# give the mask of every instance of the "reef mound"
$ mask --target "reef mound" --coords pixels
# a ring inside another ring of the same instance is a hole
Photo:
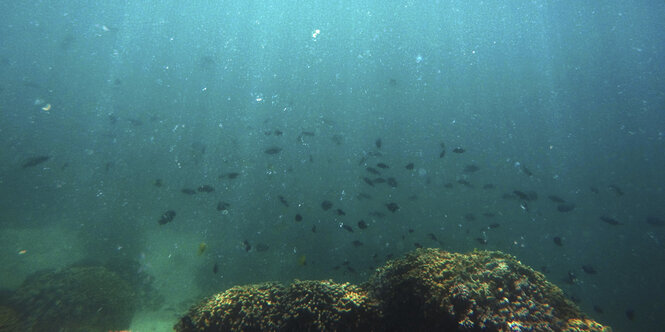
[[[548,282],[542,274],[524,265],[512,256],[496,251],[475,251],[465,254],[451,253],[436,249],[419,249],[391,262],[376,271],[369,281],[362,285],[340,284],[329,281],[296,281],[288,286],[272,283],[235,287],[206,299],[193,307],[174,327],[176,331],[184,332],[201,331],[316,331],[320,330],[343,331],[611,331],[611,329],[588,318],[563,293],[558,287]]]

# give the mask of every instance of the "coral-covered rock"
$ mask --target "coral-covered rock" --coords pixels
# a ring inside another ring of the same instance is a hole
[[[37,273],[25,280],[23,284],[17,289],[12,299],[12,306],[21,313],[22,331],[103,331],[124,329],[128,327],[134,314],[136,299],[130,285],[115,273],[103,267],[70,267],[62,270]]]
[[[369,331],[608,331],[611,329],[586,318],[574,304],[566,298],[559,288],[545,280],[543,275],[524,265],[511,256],[500,252],[476,251],[466,254],[449,253],[436,249],[419,249],[402,258],[391,261],[379,269],[367,283],[361,286],[334,283],[330,281],[296,281],[288,287],[272,283],[249,286],[235,287],[209,298],[193,308],[174,328],[178,331],[316,331],[320,330]]]

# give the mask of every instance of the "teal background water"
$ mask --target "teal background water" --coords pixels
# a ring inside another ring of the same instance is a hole
[[[601,3],[572,1],[383,1],[379,2],[253,1],[116,1],[105,3],[78,1],[5,1],[0,6],[0,283],[11,290],[37,269],[62,267],[87,257],[103,261],[119,255],[139,262],[165,296],[169,324],[196,298],[240,284],[269,280],[318,279],[358,282],[366,280],[376,266],[419,245],[463,252],[475,248],[505,251],[544,273],[595,319],[620,331],[656,329],[665,310],[663,278],[665,227],[645,222],[648,217],[665,219],[664,167],[665,163],[664,3],[656,1],[606,1]],[[399,185],[368,184],[362,179],[379,177],[365,171],[380,161],[390,166],[381,176],[394,178]],[[556,195],[576,204],[573,211],[561,213],[547,195]],[[527,202],[503,196],[516,190],[538,192],[538,199]],[[20,167],[28,159],[43,154],[52,158],[34,167]],[[160,226],[157,221],[167,209],[178,212],[173,222]],[[213,193],[182,194],[181,189],[214,186]],[[623,223],[614,227],[598,219],[607,215]],[[401,209],[392,214],[384,204],[395,201]],[[230,204],[226,213],[215,208],[220,201]],[[584,273],[582,265],[594,266],[598,274]],[[203,256],[196,253],[200,242],[208,244]],[[463,172],[467,164],[479,166],[478,172]],[[273,145],[283,150],[276,154],[263,153]],[[334,209],[324,211],[320,204],[331,200]],[[231,172],[241,173],[235,180],[220,176]],[[356,227],[359,219],[369,224],[365,230]],[[633,320],[626,318],[626,309],[636,312]],[[446,155],[440,159],[441,143],[446,145]],[[452,153],[454,147],[464,147],[465,153]],[[560,237],[564,246],[557,246],[552,238]]]

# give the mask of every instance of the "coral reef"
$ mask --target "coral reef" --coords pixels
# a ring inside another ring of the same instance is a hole
[[[418,249],[402,258],[391,261],[379,268],[365,285],[338,284],[328,281],[296,281],[289,286],[272,283],[235,287],[205,300],[192,308],[175,326],[176,331],[186,332],[199,331],[304,331],[327,330],[362,331],[608,331],[611,329],[589,319],[554,285],[548,282],[542,274],[522,264],[513,257],[500,252],[476,251],[466,254],[450,253],[436,249]]]
[[[16,291],[12,299],[12,307],[20,312],[22,331],[97,331],[120,330],[128,327],[133,316],[137,300],[130,284],[115,273],[103,267],[83,267],[75,266],[56,271],[48,271],[36,273],[27,279]]]
[[[273,331],[277,330],[296,331],[345,330],[370,330],[379,320],[378,304],[369,297],[366,290],[348,283],[338,284],[331,281],[296,281],[289,286],[273,283],[268,283],[246,286],[237,286],[203,301],[200,305],[193,307],[188,314],[180,320],[176,327],[177,331]]]

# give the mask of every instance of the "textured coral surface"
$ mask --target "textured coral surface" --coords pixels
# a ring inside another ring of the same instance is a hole
[[[451,253],[435,249],[419,249],[380,267],[366,284],[357,287],[348,283],[338,284],[331,281],[296,281],[288,286],[272,283],[235,287],[205,300],[190,310],[175,327],[177,331],[303,331],[326,330],[381,331],[608,331],[611,330],[587,318],[572,302],[567,299],[559,288],[545,280],[543,275],[524,265],[511,256],[500,252],[476,251],[466,254]]]

